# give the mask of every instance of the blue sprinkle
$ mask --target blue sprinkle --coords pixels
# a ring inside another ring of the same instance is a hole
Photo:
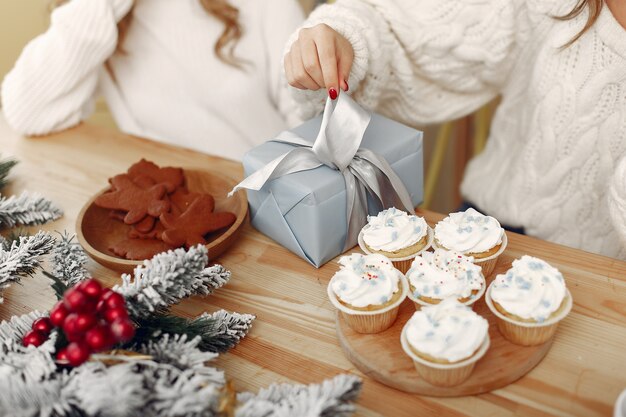
[[[528,263],[528,267],[532,270],[540,270],[544,268],[544,266],[542,263],[534,261]]]
[[[423,290],[424,294],[428,294],[430,291],[430,286],[426,285],[427,286],[424,286]]]
[[[435,331],[429,331],[424,335],[428,338],[433,337],[435,333],[433,332]]]
[[[381,296],[380,300],[380,304],[383,304],[387,302],[388,301],[388,297],[384,296]]]
[[[391,238],[391,239],[395,241],[398,237],[398,232],[394,230],[392,233]]]
[[[414,229],[414,233],[416,234],[420,234],[422,230],[421,226],[416,226]]]
[[[440,293],[440,289],[439,287],[435,287],[434,289],[434,293],[435,295],[439,295]]]
[[[415,298],[419,298],[420,297],[420,293],[417,291],[416,290],[413,294]]]
[[[371,279],[373,280],[369,280],[370,284],[373,286],[379,285],[378,284],[378,283],[376,279]]]
[[[542,278],[542,282],[545,283],[549,283],[549,278],[547,276],[543,276]]]
[[[547,300],[545,300],[545,299],[541,301],[541,304],[542,306],[547,308],[550,307],[551,303]]]

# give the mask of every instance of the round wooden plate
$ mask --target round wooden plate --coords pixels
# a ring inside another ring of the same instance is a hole
[[[453,387],[439,387],[431,385],[419,377],[412,361],[401,348],[400,335],[403,327],[415,311],[414,303],[407,299],[401,305],[397,320],[391,328],[379,334],[359,334],[350,329],[344,320],[337,314],[337,333],[342,347],[349,360],[363,373],[384,384],[399,390],[430,396],[446,397],[472,395],[488,392],[505,386],[524,376],[540,362],[549,350],[553,339],[539,346],[526,347],[513,344],[504,339],[497,329],[494,316],[490,311],[482,298],[475,303],[474,310],[489,321],[490,348],[482,359],[478,361],[470,377],[461,384]]]
[[[123,272],[130,272],[144,261],[128,260],[115,255],[108,249],[112,244],[126,238],[128,231],[128,226],[110,217],[110,210],[97,207],[93,203],[97,196],[109,190],[107,186],[91,198],[82,208],[77,218],[76,231],[79,242],[90,256],[99,263],[108,268]],[[212,171],[185,169],[184,172],[188,189],[193,192],[210,193],[215,199],[215,211],[230,211],[236,215],[236,221],[227,229],[221,233],[215,235],[211,235],[207,245],[210,260],[214,260],[221,254],[236,240],[247,214],[248,206],[245,192],[238,192],[231,198],[227,198],[227,193],[237,184],[236,180]]]

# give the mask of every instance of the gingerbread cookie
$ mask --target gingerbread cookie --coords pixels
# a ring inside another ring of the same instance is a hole
[[[113,253],[121,257],[131,260],[139,260],[148,259],[159,253],[174,249],[174,247],[158,239],[126,239],[116,243],[109,248]]]
[[[162,223],[157,219],[154,226],[151,230],[143,232],[137,229],[135,224],[131,228],[128,233],[128,237],[132,239],[158,239],[162,240],[162,234],[165,229]]]
[[[227,212],[213,213],[214,201],[212,197],[208,195],[202,195],[193,201],[185,211],[180,216],[170,213],[165,213],[160,216],[160,221],[164,225],[165,230],[162,235],[163,241],[173,246],[178,247],[184,245],[188,247],[198,244],[207,244],[203,236],[209,233],[229,226],[235,222],[236,216],[232,213]]]
[[[176,214],[180,214],[187,210],[188,207],[198,198],[204,195],[210,197],[211,204],[206,207],[207,211],[213,212],[215,204],[214,199],[210,194],[202,194],[188,191],[181,189],[177,189],[174,193],[169,196],[172,203],[172,211]],[[178,213],[175,212],[175,209],[178,210]]]
[[[128,175],[137,183],[145,183],[147,178],[151,180],[156,184],[164,184],[168,193],[171,193],[184,184],[184,176],[182,168],[168,167],[161,168],[152,162],[145,159],[142,160],[132,165],[128,170]]]
[[[134,224],[139,222],[144,219],[147,215],[157,217],[169,211],[171,205],[169,201],[163,198],[166,193],[166,187],[162,184],[158,184],[153,186],[148,189],[143,188],[134,183],[130,177],[125,175],[118,175],[111,180],[114,190],[103,194],[96,198],[94,202],[97,206],[115,210],[122,210],[127,212],[124,218],[125,224]]]

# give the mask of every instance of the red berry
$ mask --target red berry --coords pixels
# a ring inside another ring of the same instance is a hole
[[[101,293],[100,298],[102,300],[106,299],[107,298],[112,294],[115,292],[112,289],[108,288],[104,288]]]
[[[66,316],[65,321],[64,321],[62,326],[63,330],[66,335],[80,333],[78,329],[77,321],[78,319],[78,314],[76,313],[72,313]]]
[[[79,333],[84,333],[95,325],[97,321],[94,315],[87,313],[78,313],[76,320],[76,331]]]
[[[73,333],[65,333],[65,335],[66,339],[70,342],[81,342],[83,341],[85,337],[85,333],[80,333],[77,332]]]
[[[107,349],[112,346],[113,342],[113,338],[108,327],[104,326],[97,326],[89,330],[88,330],[85,336],[85,341],[89,346],[93,352],[101,351]]]
[[[54,327],[49,317],[40,317],[34,321],[32,325],[32,329],[40,331],[46,335],[50,333]]]
[[[71,342],[66,348],[66,353],[67,359],[72,367],[78,366],[85,362],[89,358],[90,352],[89,346],[84,343],[78,342]]]
[[[57,327],[61,327],[63,325],[64,321],[67,316],[69,312],[65,306],[63,301],[59,301],[52,309],[50,312],[50,320],[53,325]]]
[[[47,335],[42,332],[38,330],[31,330],[25,334],[22,341],[24,346],[32,345],[37,347],[44,343],[47,339]]]
[[[96,308],[97,313],[102,314],[103,314],[106,309],[106,300],[101,298],[97,303]]]
[[[98,299],[102,292],[102,287],[100,283],[96,280],[92,278],[81,282],[77,288],[82,292],[89,297],[94,299]]]
[[[67,349],[65,348],[63,348],[57,352],[56,357],[57,361],[65,362],[68,360],[67,355]]]
[[[76,288],[72,288],[64,294],[64,303],[67,309],[74,312],[78,312],[83,311],[87,307],[88,301],[88,297],[82,292]]]
[[[124,297],[120,294],[115,292],[111,292],[113,293],[109,295],[104,300],[105,305],[106,305],[105,309],[124,308],[125,308],[125,301]]]
[[[107,309],[104,314],[104,317],[107,322],[111,323],[115,321],[116,319],[121,318],[126,318],[128,317],[128,313],[126,309],[124,308],[115,308],[111,309]]]
[[[112,323],[111,322],[110,328],[113,335],[118,342],[125,342],[130,341],[134,337],[135,331],[135,327],[133,323],[129,319],[123,318],[119,318]]]

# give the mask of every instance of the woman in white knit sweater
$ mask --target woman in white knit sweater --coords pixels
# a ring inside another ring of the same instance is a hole
[[[289,118],[291,108],[286,82],[281,81],[283,47],[288,37],[304,19],[298,0],[273,0],[253,1],[231,0],[70,0],[52,12],[50,28],[27,45],[12,70],[3,81],[1,93],[3,112],[8,124],[25,135],[45,134],[74,126],[90,114],[97,96],[103,95],[120,129],[128,133],[172,143],[212,154],[238,159],[250,148],[262,142],[298,120]]]
[[[296,88],[294,95],[305,118],[320,110],[327,90],[331,98],[346,88],[363,105],[409,124],[441,122],[467,115],[500,94],[503,98],[493,121],[487,148],[469,163],[460,189],[465,199],[509,226],[523,227],[529,235],[613,257],[626,258],[626,22],[626,2],[619,0],[482,0],[338,0],[335,4],[318,8],[294,37],[284,61],[288,80]]]

